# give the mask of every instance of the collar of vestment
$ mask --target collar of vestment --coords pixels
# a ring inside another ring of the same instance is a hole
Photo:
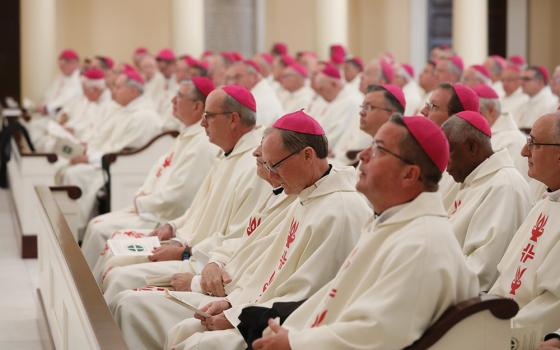
[[[180,135],[178,137],[182,139],[188,138],[203,132],[203,128],[200,124],[199,122],[198,122],[188,126],[183,125],[181,129]]]
[[[544,195],[545,197],[554,202],[559,202],[560,200],[560,189],[557,189],[559,190],[548,192],[550,191],[546,191]]]
[[[131,101],[125,106],[123,106],[124,110],[128,112],[133,112],[134,110],[141,109],[153,109],[147,102],[145,95],[141,95]]]
[[[492,134],[495,134],[506,131],[519,131],[519,130],[510,112],[505,112],[507,113],[502,113],[497,119],[491,128]]]
[[[446,217],[448,216],[443,206],[443,202],[439,192],[423,192],[410,202],[409,202],[392,207],[386,210],[375,219],[374,224],[376,228],[394,224],[399,224],[405,222],[411,221],[417,218],[424,216]]]
[[[497,172],[498,171],[503,168],[514,168],[513,162],[506,148],[496,152],[490,157],[484,161],[469,174],[461,185],[461,189],[470,186],[474,184],[478,181]]]
[[[298,194],[298,198],[301,204],[304,205],[314,199],[336,192],[356,192],[355,187],[356,177],[354,168],[350,167],[346,167],[340,168],[332,167],[329,173],[321,178],[313,184],[303,190]]]
[[[248,151],[252,151],[254,149],[258,146],[260,141],[260,137],[262,133],[262,127],[259,126],[254,128],[250,131],[243,135],[237,142],[232,150],[226,156],[223,151],[220,153],[219,158],[226,158],[230,159],[237,156],[243,154]]]
[[[529,102],[532,103],[537,103],[546,99],[547,95],[551,94],[550,89],[549,90],[548,86],[545,86],[535,95],[529,98]]]

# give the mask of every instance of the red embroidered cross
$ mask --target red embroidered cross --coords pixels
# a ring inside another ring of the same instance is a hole
[[[261,223],[261,219],[259,216],[258,221],[255,217],[251,217],[253,218],[250,218],[249,223],[246,230],[247,236],[250,236],[256,229],[260,224]]]
[[[317,327],[322,323],[325,318],[328,311],[329,310],[324,310],[318,315],[316,317],[312,325],[311,324],[311,328]]]
[[[533,244],[529,243],[528,243],[526,247],[523,250],[521,254],[521,258],[520,261],[524,263],[529,259],[533,259],[535,254],[533,250],[534,246]]]
[[[523,275],[527,269],[527,268],[520,269],[522,268],[520,267],[518,267],[516,271],[515,277],[511,283],[511,288],[510,293],[511,295],[515,295],[516,294],[516,290],[520,287],[522,283],[521,278],[522,280]]]
[[[285,249],[280,259],[279,265],[278,268],[279,270],[282,269],[282,268],[287,261],[287,255],[288,251],[286,250]]]
[[[537,242],[539,238],[544,232],[544,228],[548,220],[548,216],[542,215],[544,214],[540,213],[536,223],[535,224],[531,231],[531,240],[537,243]]]

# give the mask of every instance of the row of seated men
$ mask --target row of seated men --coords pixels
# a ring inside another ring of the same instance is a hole
[[[560,123],[558,114],[546,114],[536,122],[529,136],[525,139],[510,115],[501,112],[499,94],[488,85],[438,84],[419,117],[391,116],[405,113],[408,103],[402,88],[392,84],[368,85],[359,110],[359,127],[371,142],[360,155],[359,173],[336,163],[325,118],[313,118],[312,109],[290,113],[261,128],[258,99],[243,85],[216,86],[209,78],[196,77],[180,81],[172,105],[173,116],[184,125],[172,149],[156,163],[130,207],[92,219],[81,247],[131,348],[246,348],[293,348],[321,345],[331,348],[402,348],[412,342],[450,306],[484,291],[512,298],[522,307],[512,326],[541,325],[543,335],[559,327],[553,259],[556,245],[554,211],[558,198]],[[165,244],[147,258],[113,257],[104,242],[109,238],[142,236],[155,235]],[[147,281],[163,281],[211,316],[204,318],[168,300],[160,287],[146,287]],[[343,90],[340,73],[334,64],[326,62],[313,80]],[[116,79],[130,88],[133,70],[127,69]],[[282,327],[272,320],[264,338],[251,342],[261,335],[269,317],[279,316]],[[538,181],[533,195],[523,175]],[[524,164],[515,161],[521,154],[528,159]],[[416,309],[415,319],[407,314]]]

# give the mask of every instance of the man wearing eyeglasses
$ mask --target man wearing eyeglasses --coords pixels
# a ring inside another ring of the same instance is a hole
[[[451,204],[447,209],[455,234],[471,269],[478,275],[481,291],[487,291],[497,278],[497,265],[514,233],[523,221],[530,208],[531,203],[528,185],[514,165],[506,148],[493,153],[491,141],[491,129],[486,119],[481,114],[471,111],[463,111],[449,118],[442,127],[449,141],[450,151],[450,158],[447,171],[459,185],[458,191]]]
[[[269,319],[269,328],[260,339],[252,343],[254,350],[313,349],[368,349],[372,350],[403,349],[415,341],[448,307],[478,294],[478,281],[466,265],[437,191],[439,179],[446,166],[449,153],[447,142],[439,126],[423,117],[403,117],[395,115],[380,128],[373,145],[361,153],[360,177],[356,187],[372,204],[376,213],[364,228],[359,242],[349,255],[334,279],[300,306],[280,325]],[[241,349],[239,345],[230,349]]]
[[[209,140],[223,150],[216,165],[212,168],[201,185],[191,205],[183,215],[161,226],[152,233],[162,240],[171,240],[167,244],[155,249],[148,262],[134,265],[116,267],[107,273],[102,286],[105,298],[110,302],[120,291],[145,286],[145,276],[171,274],[181,271],[196,261],[204,266],[208,259],[208,252],[225,240],[240,237],[242,233],[241,227],[246,227],[248,218],[270,197],[269,185],[256,175],[252,151],[258,146],[261,131],[255,128],[256,105],[252,94],[246,89],[237,85],[228,85],[212,91],[208,96],[201,124],[204,128]]]
[[[248,60],[233,63],[226,71],[225,76],[226,84],[236,84],[242,86],[251,91],[256,101],[258,114],[258,121],[259,125],[268,126],[272,124],[276,119],[283,115],[284,111],[276,93],[267,80],[263,78],[258,69],[258,65],[253,60]]]
[[[547,69],[542,66],[529,66],[522,74],[521,80],[523,92],[529,96],[529,100],[522,106],[517,123],[519,128],[524,129],[531,129],[536,119],[545,114],[556,111],[558,104],[558,99],[551,91],[550,87],[548,86],[549,74]]]
[[[542,326],[542,336],[558,329],[560,322],[560,275],[558,267],[558,259],[560,252],[560,113],[551,114],[544,115],[535,122],[522,153],[528,159],[529,169],[529,176],[545,184],[548,188],[544,198],[537,202],[515,234],[498,266],[499,276],[489,293],[515,299],[521,310],[512,320],[512,327]]]
[[[200,304],[202,310],[213,316],[207,318],[187,319],[178,324],[168,335],[167,347],[211,349],[226,349],[246,347],[241,334],[235,327],[239,325],[244,308],[253,305],[269,308],[276,302],[305,300],[332,279],[357,241],[360,230],[372,212],[355,188],[355,174],[352,169],[331,167],[327,160],[327,142],[323,129],[314,119],[300,110],[280,118],[273,126],[272,131],[264,137],[262,145],[263,160],[272,177],[282,184],[286,194],[296,194],[298,198],[283,222],[278,228],[279,232],[274,241],[260,259],[257,267],[224,298],[220,298],[208,304]]]

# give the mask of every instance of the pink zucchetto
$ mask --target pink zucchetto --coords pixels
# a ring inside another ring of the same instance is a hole
[[[463,61],[461,57],[457,55],[455,55],[449,57],[449,61],[450,61],[458,68],[462,71],[464,70],[464,65]]]
[[[126,79],[132,80],[142,85],[144,85],[144,80],[140,74],[134,69],[132,68],[128,68],[130,69],[123,69],[122,75],[123,74],[128,78]]]
[[[267,53],[261,53],[260,55],[268,64],[272,64],[273,62],[273,56],[271,54]]]
[[[363,61],[360,57],[356,56],[353,56],[346,59],[346,62],[349,62],[353,64],[358,67],[360,71],[362,71],[364,67],[364,65]]]
[[[491,75],[487,68],[482,65],[478,64],[476,64],[471,66],[471,68],[472,68],[481,74],[485,77],[489,79],[491,79]]]
[[[192,77],[192,80],[193,84],[197,90],[201,92],[203,95],[207,97],[215,88],[214,84],[213,84],[212,80],[206,77]]]
[[[486,84],[478,84],[472,88],[479,98],[490,99],[498,99],[499,97],[497,93],[496,93],[494,89]]]
[[[279,42],[274,44],[272,50],[274,54],[280,55],[287,54],[288,52],[287,45],[284,43]]]
[[[456,114],[456,116],[464,120],[490,138],[492,134],[490,126],[486,118],[481,114],[477,112],[471,111],[463,111]]]
[[[105,74],[104,71],[98,68],[94,67],[93,67],[86,70],[82,73],[83,77],[89,80],[101,80],[105,78]]]
[[[175,61],[176,59],[176,57],[174,53],[171,49],[162,49],[158,54],[156,57],[156,60],[171,61]]]
[[[446,169],[449,159],[449,146],[448,141],[440,126],[439,126],[429,119],[423,116],[404,116],[403,120],[409,132],[418,143],[425,153],[432,161],[442,173]]]
[[[390,93],[399,103],[402,106],[403,110],[406,109],[406,101],[405,96],[401,88],[395,85],[391,84],[384,84],[380,86]]]
[[[301,75],[301,76],[306,77],[308,76],[307,69],[306,67],[298,63],[294,60],[287,66],[292,69]]]
[[[291,63],[295,62],[295,59],[290,55],[288,54],[284,54],[280,56],[281,61],[285,66],[289,66]]]
[[[478,97],[474,91],[470,88],[462,84],[457,83],[452,85],[453,88],[463,108],[463,110],[479,112],[479,101]]]
[[[547,68],[543,66],[538,66],[536,67],[535,67],[541,74],[542,75],[544,80],[544,84],[547,85],[549,80],[549,73]]]
[[[520,67],[521,67],[527,64],[524,58],[520,55],[512,55],[514,56],[510,56],[508,60],[513,64]]]
[[[304,134],[324,136],[325,132],[319,123],[313,118],[307,114],[302,110],[301,110],[287,114],[276,120],[272,126],[274,128],[291,131]]]
[[[254,60],[248,59],[243,61],[245,65],[252,67],[258,74],[262,74],[262,69]]]
[[[327,76],[328,77],[339,80],[341,79],[341,75],[339,70],[333,65],[330,63],[326,63],[325,66],[321,72],[323,74]]]
[[[339,44],[335,44],[330,46],[330,59],[333,64],[340,64],[344,63],[346,55],[346,51],[344,47]]]
[[[415,77],[414,67],[413,69],[412,65],[406,63],[402,63],[401,65],[402,67],[412,79],[413,78]]]
[[[134,52],[135,55],[140,55],[147,54],[148,52],[148,50],[144,47],[138,47]]]
[[[67,50],[63,50],[59,55],[59,59],[70,60],[79,60],[79,56],[76,51],[75,51],[71,49],[65,49]]]
[[[256,112],[256,102],[251,92],[246,88],[239,85],[228,85],[221,87],[227,94],[233,98],[242,105],[248,108],[254,112]]]
[[[185,63],[189,66],[194,66],[196,65],[198,61],[196,59],[189,55],[184,55],[182,58]]]
[[[504,57],[503,57],[499,55],[491,55],[493,56],[489,56],[501,67],[499,68],[503,69],[506,67],[507,63],[507,62]]]
[[[381,59],[379,62],[383,75],[387,81],[388,85],[392,83],[394,79],[394,75],[395,75],[393,66],[390,62],[385,59]]]

